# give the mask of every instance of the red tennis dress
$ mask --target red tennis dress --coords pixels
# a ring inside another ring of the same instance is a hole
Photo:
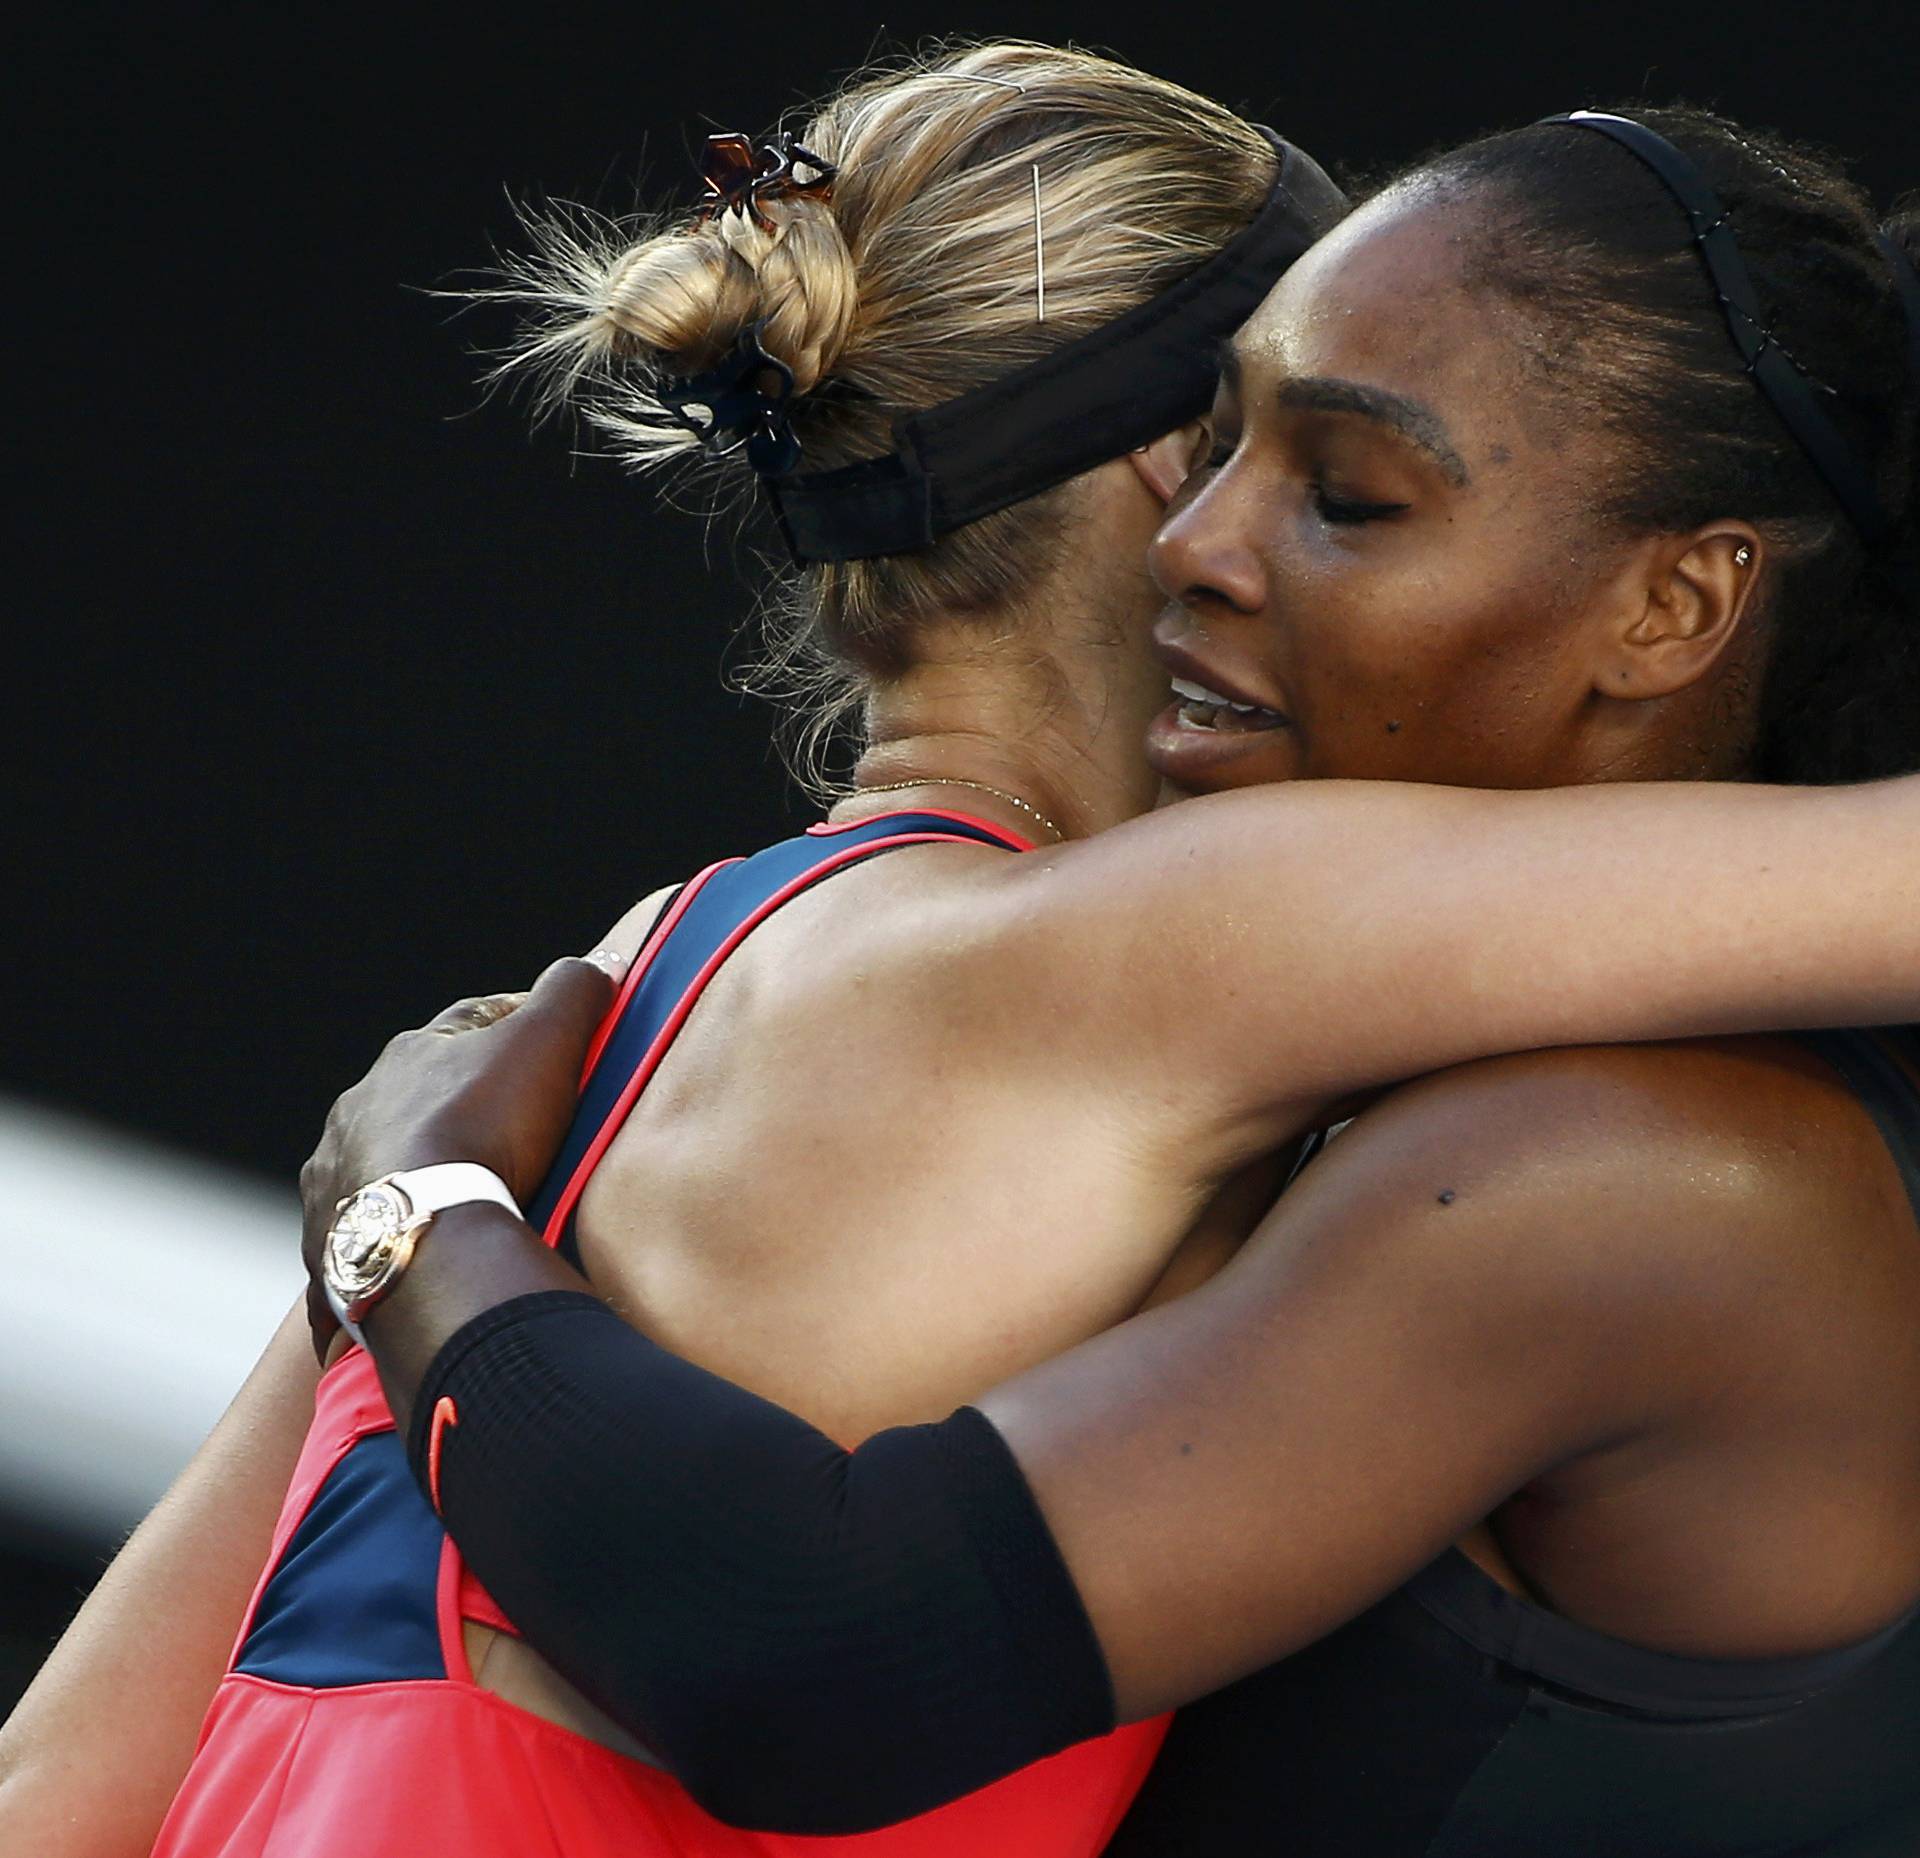
[[[514,1630],[471,1574],[415,1483],[369,1356],[353,1348],[326,1373],[268,1559],[188,1773],[160,1834],[153,1858],[336,1858],[345,1843],[359,1858],[934,1858],[1090,1858],[1105,1846],[1147,1774],[1167,1728],[1163,1717],[1075,1747],[936,1811],[873,1834],[821,1838],[743,1831],[713,1820],[670,1775],[523,1710],[475,1683],[464,1652],[465,1621]],[[646,942],[590,1055],[574,1127],[529,1216],[551,1244],[567,1245],[578,1196],[709,980],[748,932],[794,896],[848,865],[905,845],[963,841],[1030,850],[1018,837],[960,814],[910,813],[825,828],[706,870],[684,887]]]

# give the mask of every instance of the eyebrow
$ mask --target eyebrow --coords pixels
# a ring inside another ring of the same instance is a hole
[[[1284,381],[1275,392],[1277,404],[1296,409],[1358,416],[1382,424],[1423,452],[1457,488],[1470,482],[1470,474],[1439,416],[1419,401],[1386,390],[1343,379],[1324,377],[1300,377]]]

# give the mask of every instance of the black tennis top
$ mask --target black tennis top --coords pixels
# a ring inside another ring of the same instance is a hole
[[[1713,1661],[1653,1653],[1580,1626],[1508,1592],[1457,1551],[1450,1551],[1389,1598],[1311,1647],[1179,1712],[1162,1754],[1107,1858],[1244,1858],[1269,1851],[1293,1858],[1746,1858],[1915,1858],[1920,1852],[1920,1617],[1910,1616],[1866,1642],[1819,1656],[1769,1661]],[[1823,1032],[1806,1041],[1842,1075],[1881,1128],[1920,1219],[1920,1093],[1871,1035]]]

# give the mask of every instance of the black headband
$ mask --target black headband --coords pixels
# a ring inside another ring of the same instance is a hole
[[[1863,538],[1871,545],[1885,539],[1895,527],[1895,518],[1883,507],[1869,473],[1818,401],[1815,387],[1773,338],[1723,205],[1696,166],[1668,140],[1641,123],[1618,115],[1581,111],[1542,119],[1544,124],[1565,124],[1595,130],[1619,143],[1652,170],[1687,215],[1698,251],[1744,366]]]
[[[896,420],[892,453],[823,472],[762,476],[762,485],[796,562],[841,561],[925,548],[941,535],[1041,492],[1172,430],[1206,410],[1217,378],[1219,345],[1247,319],[1288,266],[1347,211],[1345,196],[1309,157],[1263,127],[1281,159],[1275,185],[1257,217],[1211,258],[1144,304],[1019,370],[940,405]]]

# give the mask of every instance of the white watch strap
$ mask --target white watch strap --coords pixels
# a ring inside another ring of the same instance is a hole
[[[397,1172],[388,1177],[406,1196],[415,1213],[431,1215],[473,1201],[488,1201],[502,1206],[518,1216],[521,1210],[499,1175],[483,1165],[469,1162],[450,1162]]]
[[[321,1286],[327,1302],[340,1327],[357,1346],[366,1348],[365,1337],[362,1328],[350,1318],[344,1301],[331,1282],[321,1273]]]

